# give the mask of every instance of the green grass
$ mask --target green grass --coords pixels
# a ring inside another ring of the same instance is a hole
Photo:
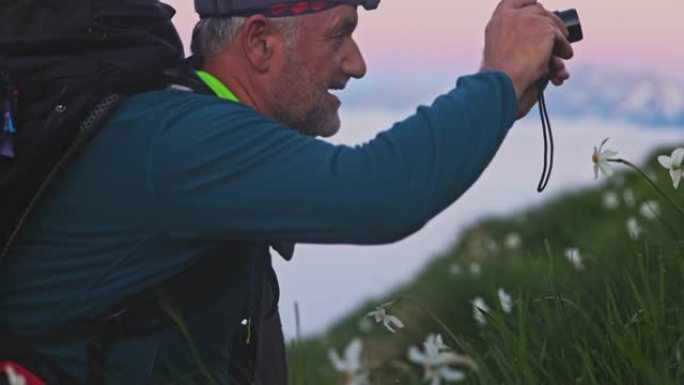
[[[597,181],[596,188],[570,193],[549,203],[508,218],[490,218],[466,230],[450,251],[440,256],[409,284],[398,288],[387,296],[365,304],[340,321],[323,336],[291,344],[289,348],[291,384],[345,384],[343,375],[334,371],[327,358],[328,348],[342,351],[351,338],[360,337],[364,340],[363,363],[370,368],[372,384],[422,384],[422,368],[407,361],[408,346],[420,346],[428,333],[441,332],[446,343],[459,352],[466,353],[479,364],[478,372],[468,371],[464,384],[684,384],[684,217],[660,198],[643,178],[630,170],[606,181]],[[374,306],[405,296],[416,299],[433,312],[440,322],[412,301],[401,301],[390,308],[407,326],[393,335],[377,324],[368,332],[360,331],[359,322]],[[684,206],[684,188],[674,191],[666,170],[658,165],[654,155],[644,170],[656,173],[658,185],[680,206]],[[483,297],[491,309],[486,326],[474,322],[471,301],[476,296]],[[659,201],[661,219],[649,220],[639,214],[639,206],[646,200]],[[497,300],[497,290],[501,286],[515,298],[512,313],[504,313]],[[578,247],[583,258],[584,269],[577,271],[564,255],[565,248]],[[626,224],[629,217],[636,217],[644,231],[636,241],[629,236]],[[614,210],[604,208],[603,197],[608,190],[620,195],[620,207]],[[520,248],[508,249],[501,246],[509,233],[518,233],[522,241]],[[621,196],[628,189],[633,192],[635,204],[629,207]],[[476,276],[467,271],[471,261],[481,264],[481,273]],[[463,273],[456,275],[449,273],[455,263],[463,267]],[[671,153],[663,149],[658,154]]]

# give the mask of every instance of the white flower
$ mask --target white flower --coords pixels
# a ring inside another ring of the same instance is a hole
[[[566,248],[564,253],[566,258],[571,262],[576,270],[584,270],[583,259],[578,248]]]
[[[382,322],[383,324],[390,332],[395,333],[395,331],[392,327],[392,324],[398,328],[404,328],[404,323],[395,316],[387,314],[386,309],[387,304],[384,305],[377,306],[375,310],[368,313],[367,316],[370,317],[374,317],[375,321],[379,323]]]
[[[594,164],[594,169],[595,179],[598,178],[599,169],[603,175],[609,177],[613,175],[613,171],[611,167],[608,162],[608,160],[619,154],[616,152],[608,149],[604,150],[603,147],[609,138],[605,138],[598,149],[594,146],[594,152],[592,156],[592,161]]]
[[[670,174],[673,184],[674,188],[677,189],[681,180],[684,175],[684,169],[682,168],[682,164],[684,160],[684,148],[677,148],[672,152],[671,156],[662,155],[658,157],[659,163],[665,168],[669,170]]]
[[[628,188],[626,188],[623,192],[623,199],[626,204],[630,207],[633,207],[635,204],[635,199],[634,194],[632,190]]]
[[[360,358],[362,350],[362,342],[360,339],[356,338],[347,345],[343,359],[332,349],[328,350],[328,355],[331,362],[336,371],[341,372],[345,374],[345,385],[370,385],[368,379],[368,373],[363,367],[360,362]]]
[[[613,210],[619,207],[619,201],[618,197],[616,193],[612,191],[609,191],[604,194],[603,199],[603,205],[607,208]]]
[[[652,201],[647,201],[643,203],[640,207],[640,214],[646,218],[652,220],[656,219],[660,214],[660,208],[658,202],[650,200]]]
[[[425,343],[428,344],[436,346],[436,347],[440,352],[443,351],[449,351],[452,349],[446,345],[443,341],[442,335],[438,333],[436,334],[429,334],[426,338],[426,339]]]
[[[465,377],[463,371],[448,367],[453,364],[467,365],[474,368],[475,366],[469,358],[456,353],[443,343],[441,335],[429,334],[424,343],[424,352],[413,346],[410,347],[408,352],[409,360],[415,363],[422,364],[424,371],[424,381],[428,382],[432,385],[440,385],[443,378],[446,382],[462,381]]]
[[[480,275],[481,271],[481,266],[476,262],[471,262],[469,266],[469,270],[471,274],[472,275],[476,276]]]
[[[522,242],[520,235],[514,232],[507,234],[504,240],[504,247],[507,249],[511,250],[519,248]]]
[[[449,269],[450,273],[451,274],[455,276],[462,274],[463,270],[463,269],[459,264],[455,263],[454,263],[452,264],[451,264]]]
[[[4,371],[6,375],[9,382],[9,385],[26,385],[26,379],[21,375],[15,372],[13,367],[9,365],[5,365]]]
[[[636,218],[632,217],[630,217],[627,222],[627,227],[628,233],[631,239],[636,240],[638,239],[642,232],[642,229],[638,222]]]
[[[484,300],[480,297],[477,297],[472,300],[473,314],[474,319],[481,325],[485,325],[487,322],[485,315],[485,313],[489,313],[490,309],[486,304]]]
[[[510,313],[512,309],[513,302],[511,297],[503,288],[499,288],[497,292],[498,294],[499,301],[504,312],[506,313]]]

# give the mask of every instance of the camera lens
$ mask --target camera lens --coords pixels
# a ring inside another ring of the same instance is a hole
[[[575,9],[571,9],[563,11],[557,11],[553,13],[560,17],[569,31],[570,34],[568,39],[570,43],[574,43],[579,41],[583,39],[583,34],[578,14]]]

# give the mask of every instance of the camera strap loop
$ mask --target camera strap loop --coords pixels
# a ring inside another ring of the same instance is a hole
[[[554,144],[551,126],[545,101],[543,92],[540,92],[539,103],[538,102],[542,125],[544,144],[544,158],[542,175],[537,188],[537,192],[541,193],[545,189],[549,182],[551,173],[553,168],[554,154]]]

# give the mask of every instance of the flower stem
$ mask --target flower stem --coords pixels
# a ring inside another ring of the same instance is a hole
[[[682,216],[684,216],[684,210],[665,193],[654,181],[650,178],[638,167],[632,163],[626,160],[619,158],[614,159],[608,159],[609,162],[611,162],[623,164],[633,169],[639,173],[642,177],[646,179],[653,188],[667,201],[674,207],[677,209]]]

